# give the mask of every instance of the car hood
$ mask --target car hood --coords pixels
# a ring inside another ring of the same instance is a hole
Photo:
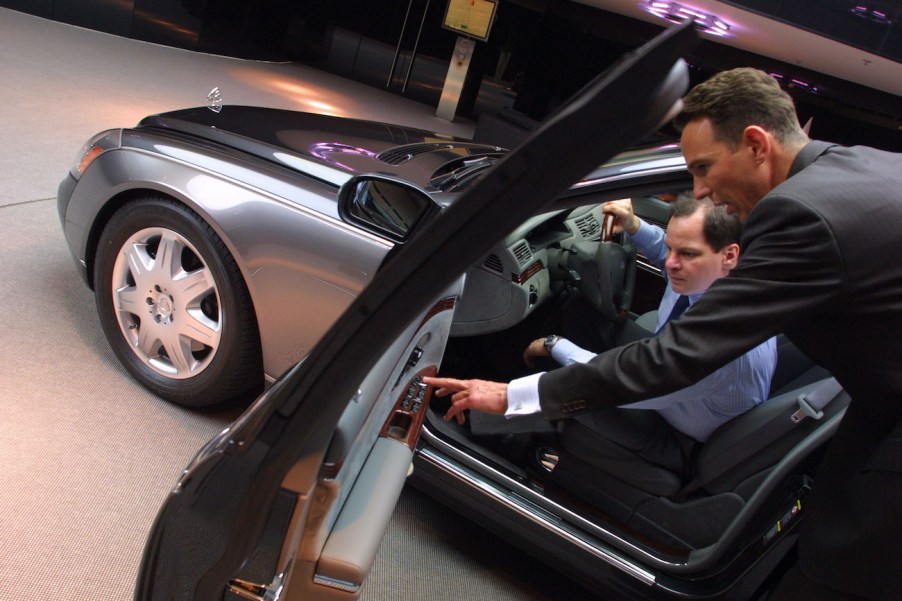
[[[226,105],[217,112],[207,107],[198,107],[148,116],[139,123],[138,128],[158,128],[225,145],[308,174],[316,169],[304,169],[309,162],[350,175],[379,174],[402,178],[425,189],[430,189],[430,181],[448,169],[447,165],[459,163],[461,159],[499,153],[504,149],[437,133],[396,125],[280,109]]]

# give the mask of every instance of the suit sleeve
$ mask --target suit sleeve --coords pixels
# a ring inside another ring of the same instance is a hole
[[[548,419],[558,419],[599,407],[621,405],[669,393],[692,384],[781,331],[794,320],[810,315],[837,296],[842,286],[842,263],[837,244],[829,225],[816,211],[802,202],[779,196],[768,196],[750,214],[742,241],[744,250],[739,265],[726,277],[719,279],[678,321],[668,324],[659,335],[602,353],[587,364],[576,364],[548,372],[539,379],[539,392],[543,415]]]

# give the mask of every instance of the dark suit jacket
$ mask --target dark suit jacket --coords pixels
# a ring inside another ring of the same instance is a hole
[[[883,599],[902,599],[902,332],[902,156],[863,147],[848,148],[812,141],[798,154],[787,180],[769,193],[751,211],[745,225],[740,263],[729,275],[716,281],[700,301],[657,336],[600,355],[587,365],[577,364],[546,373],[538,383],[544,417],[554,420],[596,406],[619,405],[682,388],[768,338],[782,332],[815,361],[830,371],[854,398],[816,479],[800,541],[800,565],[808,577],[835,588]]]

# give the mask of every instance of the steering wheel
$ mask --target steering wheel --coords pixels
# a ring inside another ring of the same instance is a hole
[[[622,320],[628,316],[635,287],[636,273],[636,249],[627,235],[622,237],[622,242],[615,242],[612,234],[613,216],[605,215],[600,241],[583,241],[573,244],[568,262],[568,266],[579,275],[579,281],[577,286],[584,298],[605,318],[611,320]]]

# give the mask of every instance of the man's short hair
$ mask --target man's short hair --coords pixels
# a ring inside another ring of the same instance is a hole
[[[709,198],[698,200],[690,192],[680,194],[671,204],[671,217],[688,217],[700,210],[706,211],[703,226],[703,234],[706,242],[714,251],[718,252],[730,244],[739,244],[742,231],[742,226],[738,218],[729,214],[724,206],[715,206]]]
[[[714,127],[715,139],[734,148],[741,142],[744,130],[751,125],[757,125],[772,133],[781,143],[803,142],[808,138],[801,128],[792,98],[782,89],[776,79],[764,72],[753,68],[738,68],[718,73],[692,88],[683,100],[683,109],[674,120],[674,125],[680,132],[691,121],[708,118]]]

